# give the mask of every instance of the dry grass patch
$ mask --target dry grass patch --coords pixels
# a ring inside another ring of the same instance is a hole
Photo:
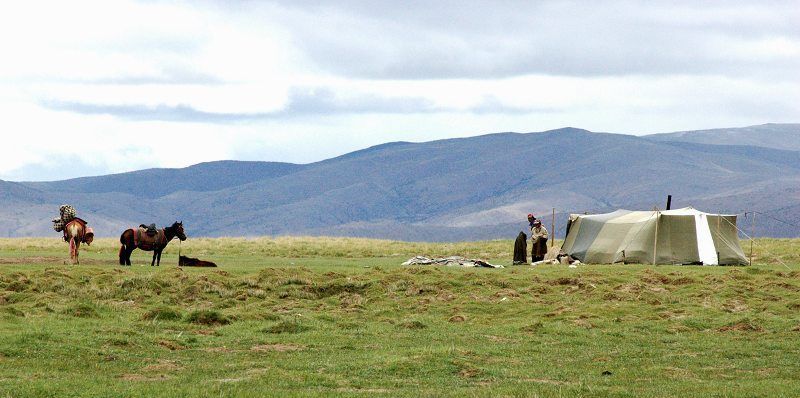
[[[276,343],[274,344],[262,344],[253,346],[249,349],[254,352],[290,352],[302,350],[306,347],[304,346],[292,344],[286,344]]]

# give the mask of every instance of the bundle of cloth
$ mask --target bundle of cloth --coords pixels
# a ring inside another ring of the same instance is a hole
[[[501,268],[505,268],[501,265],[492,264],[480,259],[469,259],[458,256],[454,256],[439,258],[430,258],[422,256],[416,256],[401,264],[405,266],[412,265],[438,265],[449,266],[472,267]]]
[[[57,232],[62,232],[67,224],[78,217],[75,209],[72,205],[65,204],[60,206],[59,211],[61,216],[52,220],[53,224],[53,229]]]
[[[556,264],[569,265],[571,266],[581,264],[580,260],[575,259],[566,253],[560,248],[554,247],[549,250],[545,256],[543,260],[537,261],[532,263],[532,265],[551,264]]]

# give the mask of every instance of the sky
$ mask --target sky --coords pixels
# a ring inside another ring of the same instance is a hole
[[[228,159],[309,163],[389,141],[422,141],[503,132],[532,132],[571,126],[595,131],[640,134],[800,121],[800,9],[796,2],[762,1],[448,1],[126,1],[19,1],[0,4],[0,129],[4,151],[0,159],[0,179],[16,181],[49,180],[121,172],[153,167],[183,167],[201,162]]]

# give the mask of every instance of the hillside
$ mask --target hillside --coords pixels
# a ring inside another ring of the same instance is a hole
[[[792,150],[800,150],[800,124],[765,124],[761,125],[738,128],[726,128],[706,130],[688,131],[650,135],[645,137],[659,141],[674,141],[721,145],[737,145]]]
[[[166,223],[183,219],[191,236],[313,235],[338,235],[437,241],[510,237],[524,227],[525,213],[549,214],[554,206],[559,212],[558,230],[562,228],[567,212],[600,212],[622,207],[636,209],[663,206],[666,194],[673,194],[675,206],[692,205],[702,210],[738,213],[755,209],[788,220],[800,219],[800,152],[751,146],[691,144],[618,134],[594,133],[582,129],[567,128],[539,133],[504,133],[420,143],[399,142],[377,146],[312,164],[301,165],[261,162],[213,162],[182,169],[160,169],[55,182],[7,184],[16,191],[27,188],[29,197],[38,191],[41,201],[13,201],[14,221],[0,235],[11,236],[52,235],[48,222],[60,203],[72,203],[95,225],[98,236],[117,236],[123,228],[142,222]],[[759,222],[759,235],[796,236],[798,232],[790,225],[765,218]],[[0,188],[0,202],[11,204],[2,193],[12,188]]]

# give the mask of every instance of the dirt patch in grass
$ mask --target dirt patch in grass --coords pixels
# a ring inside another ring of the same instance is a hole
[[[651,284],[668,284],[672,281],[668,276],[651,271],[648,270],[644,272],[644,275],[639,279],[643,282]]]
[[[448,319],[449,322],[454,323],[460,323],[466,321],[466,317],[462,315],[454,315]]]
[[[723,332],[763,332],[764,328],[750,320],[744,320],[724,326],[718,329],[718,331]]]
[[[573,311],[573,309],[568,307],[565,307],[561,306],[552,311],[545,314],[543,315],[546,317],[552,317],[559,316],[565,313]]]
[[[663,311],[659,313],[658,314],[659,318],[663,319],[672,320],[676,320],[686,318],[686,315],[684,314],[672,311]]]
[[[632,283],[625,283],[627,284],[622,284],[615,287],[615,291],[622,293],[627,293],[631,294],[640,293],[643,289],[643,288],[640,284]]]
[[[687,277],[680,277],[675,279],[674,279],[669,283],[672,285],[683,285],[692,284],[696,282],[693,278]]]
[[[252,346],[250,350],[254,352],[291,352],[301,350],[305,348],[304,346],[292,344],[283,344],[277,343],[275,344],[264,344]]]
[[[482,373],[480,369],[475,368],[471,367],[467,367],[460,369],[457,374],[461,377],[464,378],[474,378],[478,377]]]
[[[570,286],[577,286],[581,284],[580,280],[576,278],[562,277],[557,279],[549,281],[548,283],[555,286],[558,285],[565,286],[569,285]]]
[[[160,346],[170,350],[170,351],[174,351],[181,350],[185,349],[186,347],[176,342],[169,340],[160,340],[157,344]]]
[[[507,297],[510,298],[516,298],[520,297],[520,295],[516,290],[512,289],[505,288],[500,290],[494,294],[494,297],[499,298]]]
[[[168,360],[160,360],[155,364],[148,365],[142,368],[142,372],[171,372],[178,371],[184,369],[183,367],[179,365],[176,361]]]
[[[748,307],[743,301],[739,300],[733,300],[723,305],[723,308],[726,312],[735,313],[744,311],[748,309]]]

